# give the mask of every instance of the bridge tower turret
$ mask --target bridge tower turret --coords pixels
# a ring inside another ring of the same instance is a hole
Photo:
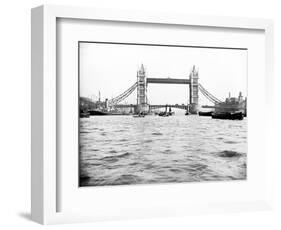
[[[198,70],[197,71],[194,65],[189,76],[190,80],[189,91],[189,103],[190,105],[189,112],[193,114],[197,114],[199,109],[199,102],[198,104],[199,96],[199,85],[198,81],[199,77]]]
[[[149,109],[149,107],[147,103],[147,85],[145,67],[144,69],[143,63],[137,73],[137,111],[135,112],[139,113],[142,112],[147,113]]]

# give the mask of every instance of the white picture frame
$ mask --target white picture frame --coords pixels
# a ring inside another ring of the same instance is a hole
[[[263,136],[258,138],[265,138],[264,143],[259,143],[265,162],[261,169],[264,174],[264,178],[258,184],[264,188],[262,195],[257,196],[254,200],[249,200],[238,197],[229,201],[225,199],[201,203],[199,202],[188,205],[184,202],[168,201],[163,206],[156,202],[153,207],[136,205],[116,208],[109,212],[110,205],[98,212],[97,209],[86,207],[84,212],[82,205],[77,212],[59,210],[58,205],[61,194],[57,192],[62,183],[58,177],[59,167],[57,153],[58,149],[57,128],[57,115],[58,111],[57,102],[58,89],[57,82],[57,23],[57,19],[88,20],[95,20],[109,22],[142,23],[165,27],[182,26],[190,26],[206,28],[253,30],[263,31],[265,40],[264,49],[264,67],[265,73],[261,74],[265,84],[264,89],[261,93],[264,98],[265,107],[269,110],[274,107],[273,90],[274,79],[273,74],[273,21],[265,19],[257,19],[182,15],[145,12],[103,10],[98,9],[45,5],[32,9],[32,92],[32,166],[31,211],[33,220],[42,224],[51,224],[101,220],[161,216],[182,215],[199,213],[252,210],[264,210],[272,207],[272,178],[270,137],[273,127],[271,114],[266,114],[265,119]],[[123,193],[130,194],[134,193],[134,188],[123,189],[107,187],[105,194]],[[170,195],[181,189],[185,189],[185,184],[179,185],[163,185]],[[149,186],[137,188],[145,194],[149,194]],[[153,185],[155,189],[151,194],[157,195],[157,185]],[[221,188],[225,182],[220,182]],[[97,191],[101,194],[105,191]],[[230,190],[233,185],[229,185]]]

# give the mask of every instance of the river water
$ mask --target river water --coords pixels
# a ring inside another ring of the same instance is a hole
[[[241,180],[246,179],[247,165],[247,119],[234,121],[230,120],[219,120],[208,117],[201,117],[194,115],[187,116],[181,115],[169,116],[171,117],[148,116],[141,118],[134,118],[131,116],[92,116],[89,118],[80,118],[80,186],[94,186],[136,184],[166,183],[171,182],[191,182],[237,180]]]

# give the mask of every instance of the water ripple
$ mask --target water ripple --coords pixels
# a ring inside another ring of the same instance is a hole
[[[126,116],[106,116],[98,117],[96,116],[80,120],[80,150],[79,154],[80,160],[80,186],[97,186],[131,184],[138,184],[203,181],[239,180],[247,178],[247,119],[237,122],[235,121],[220,121],[206,117],[192,116],[174,116],[160,119],[156,116],[150,116],[140,119],[136,119]]]

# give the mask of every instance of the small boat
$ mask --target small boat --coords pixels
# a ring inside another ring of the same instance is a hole
[[[203,112],[199,111],[199,114],[198,112],[199,116],[212,116],[214,112],[212,111],[207,112]]]
[[[80,118],[89,118],[90,117],[90,113],[87,111],[80,111]]]
[[[145,113],[144,112],[141,112],[139,113],[132,116],[136,118],[141,117],[145,117]]]
[[[146,117],[145,116],[144,114],[136,114],[138,115],[133,115],[134,118]]]
[[[95,110],[90,110],[89,112],[91,116],[99,116],[114,115],[128,115],[123,113],[117,112],[109,111]]]
[[[98,110],[91,110],[89,111],[91,116],[99,116],[108,115],[108,113],[104,111]]]
[[[170,116],[169,115],[169,113],[167,112],[161,112],[160,111],[159,116],[166,117]]]
[[[185,113],[186,116],[191,114],[187,111]]]
[[[244,117],[242,112],[219,112],[221,113],[216,113],[212,114],[212,118],[215,119],[221,119],[236,120],[243,120]]]

